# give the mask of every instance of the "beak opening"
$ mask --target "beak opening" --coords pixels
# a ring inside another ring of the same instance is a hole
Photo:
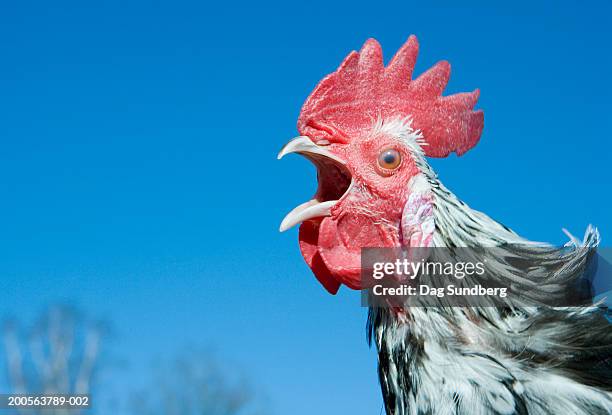
[[[280,151],[277,158],[280,159],[291,153],[298,153],[311,161],[317,169],[318,187],[314,197],[309,201],[302,204],[293,209],[282,221],[279,230],[283,232],[298,224],[310,219],[325,217],[331,215],[331,210],[343,196],[347,194],[352,184],[352,177],[346,165],[345,161],[324,147],[316,145],[307,136],[299,136],[288,142]]]

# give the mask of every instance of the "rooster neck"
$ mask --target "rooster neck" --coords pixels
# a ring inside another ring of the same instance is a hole
[[[446,307],[407,307],[404,312],[386,308],[370,308],[368,319],[368,342],[375,343],[378,353],[378,372],[387,415],[428,414],[566,414],[612,414],[612,332],[605,307],[564,308],[537,307],[530,301],[511,310],[488,307],[474,308]],[[436,228],[433,239],[433,247],[504,247],[534,264],[548,255],[556,257],[563,267],[551,267],[561,271],[553,271],[543,263],[527,276],[534,283],[533,298],[538,298],[538,290],[557,278],[571,280],[575,277],[569,274],[599,245],[599,235],[596,229],[589,227],[583,241],[569,241],[575,249],[570,254],[558,255],[557,248],[523,239],[508,228],[463,203],[440,182],[423,158],[415,157],[434,195],[434,218]],[[514,275],[523,275],[506,266],[495,277],[509,284]]]
[[[386,308],[370,308],[368,319],[369,339],[375,342],[378,353],[378,372],[387,415],[424,414],[553,414],[568,413],[584,415],[612,413],[612,333],[604,309],[593,307],[579,310],[559,309],[538,310],[530,315],[505,314],[501,312],[486,315],[470,314],[466,308],[456,308],[442,313],[436,309],[417,308],[403,315]],[[590,330],[579,330],[586,326]]]
[[[449,385],[458,388],[466,373],[456,370],[463,365],[465,357],[459,351],[458,345],[468,341],[460,331],[460,325],[456,323],[460,318],[460,314],[450,310],[443,314],[428,309],[415,309],[398,313],[394,310],[382,308],[370,308],[368,323],[369,341],[374,341],[378,352],[378,372],[387,415],[396,415],[410,413],[454,413],[450,411],[460,397],[456,392],[442,397],[439,391]],[[506,388],[514,382],[510,376],[502,379],[490,379],[489,387],[493,389]],[[470,367],[470,362],[465,362],[465,370]],[[480,371],[485,375],[487,371],[484,367]],[[488,357],[482,360],[489,364]]]

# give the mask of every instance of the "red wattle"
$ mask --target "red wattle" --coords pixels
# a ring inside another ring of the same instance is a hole
[[[350,288],[357,290],[362,289],[361,272],[361,252],[359,248],[350,249],[339,239],[339,233],[336,221],[326,217],[321,223],[319,228],[318,245],[320,255],[328,270],[330,270],[334,278]]]
[[[341,284],[334,278],[321,257],[317,245],[319,237],[319,233],[320,221],[311,220],[301,224],[299,231],[299,244],[301,252],[306,262],[318,280],[328,292],[335,295],[338,291]]]

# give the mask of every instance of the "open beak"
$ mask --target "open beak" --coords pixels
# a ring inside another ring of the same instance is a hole
[[[290,153],[297,153],[307,158],[317,167],[318,187],[316,194],[312,199],[294,208],[282,221],[279,230],[282,232],[300,223],[310,219],[321,217],[330,216],[331,209],[348,190],[351,186],[352,179],[344,161],[324,147],[316,145],[307,136],[298,136],[287,143],[278,154],[278,160]]]

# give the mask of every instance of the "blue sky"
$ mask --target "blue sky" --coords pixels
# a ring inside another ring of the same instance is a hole
[[[612,232],[610,212],[611,116],[610,5],[606,3],[550,2],[463,3],[461,7],[440,1],[435,8],[423,2],[281,2],[277,3],[127,2],[104,1],[92,6],[84,2],[18,2],[0,7],[0,191],[0,315],[14,314],[27,321],[49,303],[69,301],[114,322],[117,332],[112,351],[129,363],[110,380],[124,388],[146,382],[151,360],[172,356],[188,345],[209,346],[245,372],[266,394],[274,413],[298,415],[316,413],[378,414],[382,407],[375,373],[376,356],[365,344],[365,312],[356,293],[345,290],[333,298],[320,287],[300,258],[295,230],[279,235],[278,224],[287,211],[313,194],[316,175],[307,162],[296,157],[276,162],[276,152],[293,135],[300,105],[321,77],[335,69],[345,55],[371,37],[378,38],[388,59],[412,32],[422,44],[416,74],[443,58],[451,62],[453,70],[447,93],[482,89],[479,107],[485,109],[485,130],[480,144],[463,157],[431,161],[444,183],[468,203],[533,239],[564,243],[563,226],[580,235],[589,222],[600,227],[606,247]]]

